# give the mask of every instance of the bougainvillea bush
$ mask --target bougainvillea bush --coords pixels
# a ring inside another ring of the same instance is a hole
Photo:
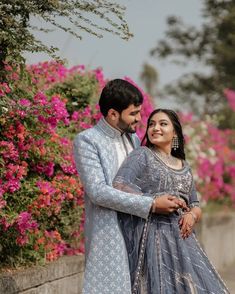
[[[23,72],[6,65],[6,70],[8,74],[8,81],[0,85],[1,106],[0,115],[0,172],[1,176],[0,183],[0,262],[2,266],[7,265],[15,266],[25,264],[55,260],[61,255],[83,253],[83,189],[76,171],[72,155],[72,141],[75,134],[94,125],[101,117],[97,103],[100,92],[106,82],[103,76],[102,70],[86,71],[83,65],[67,69],[64,65],[53,62],[45,62],[30,66]],[[152,105],[144,92],[145,101],[143,115],[145,122],[152,109]],[[143,125],[138,130],[139,134],[143,134]]]
[[[217,204],[221,204],[225,207],[235,207],[235,130],[221,130],[216,127],[216,118],[212,119],[209,117],[205,117],[204,121],[201,121],[193,119],[193,115],[181,115],[181,119],[183,123],[186,140],[186,144],[187,156],[193,168],[194,174],[198,192],[201,199],[204,204],[210,202],[216,202]]]
[[[0,226],[1,230],[0,239],[0,259],[1,265],[7,264],[14,265],[46,260],[52,260],[64,254],[72,254],[83,251],[82,244],[78,242],[82,237],[83,190],[74,166],[71,155],[71,141],[64,136],[60,136],[59,132],[68,126],[70,121],[65,99],[57,94],[49,96],[45,93],[48,70],[42,76],[46,81],[40,87],[32,74],[32,68],[22,77],[19,72],[14,72],[8,65],[9,77],[8,85],[1,88],[1,95],[6,103],[2,107],[0,121],[1,125],[0,142],[0,172],[1,176],[0,185]],[[62,78],[57,72],[62,68],[53,64],[45,64],[46,68],[54,67],[54,78],[53,83]],[[43,66],[39,65],[38,70]]]

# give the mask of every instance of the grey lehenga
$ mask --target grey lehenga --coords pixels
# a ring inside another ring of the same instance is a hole
[[[165,294],[207,294],[211,293],[215,294],[230,293],[203,251],[193,233],[186,239],[182,239],[178,223],[180,216],[180,212],[167,215],[169,216],[152,214],[149,218],[147,225],[144,219],[122,213],[118,213],[119,220],[126,244],[128,253],[131,276],[132,288],[132,293]],[[168,167],[157,155],[154,151],[146,147],[140,147],[132,152],[124,162],[115,178],[114,183],[115,188],[132,193],[139,194],[143,197],[146,195],[159,196],[167,193],[184,199],[189,207],[198,206],[199,202],[197,196],[190,167],[184,160],[182,169],[178,170]]]

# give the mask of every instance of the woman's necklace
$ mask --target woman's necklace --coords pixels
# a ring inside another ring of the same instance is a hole
[[[154,151],[161,160],[167,165],[173,166],[177,166],[178,160],[175,156],[174,158],[170,153],[169,155],[165,153],[161,152],[157,149],[154,149]]]

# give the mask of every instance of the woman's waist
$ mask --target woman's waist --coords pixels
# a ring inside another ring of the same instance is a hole
[[[176,212],[172,212],[174,213],[166,214],[152,214],[151,218],[151,222],[153,223],[157,223],[161,222],[166,223],[178,224],[179,220],[181,217],[181,211],[180,213]]]

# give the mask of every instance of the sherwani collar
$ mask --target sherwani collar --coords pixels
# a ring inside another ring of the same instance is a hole
[[[114,128],[106,121],[104,117],[102,117],[97,124],[98,127],[107,135],[112,139],[121,137],[123,135],[119,130]],[[132,134],[126,133],[124,133],[127,138],[130,142],[130,143],[134,149],[135,147],[135,141]]]
[[[97,125],[105,134],[112,138],[121,137],[122,135],[122,133],[117,129],[116,129],[109,124],[105,119],[103,116],[99,121]]]

